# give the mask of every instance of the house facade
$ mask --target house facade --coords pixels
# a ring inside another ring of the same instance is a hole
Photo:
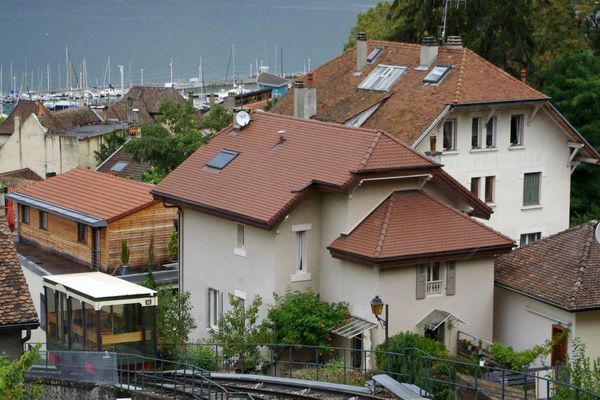
[[[145,269],[150,263],[151,245],[155,265],[168,260],[168,242],[174,227],[175,209],[166,207],[152,198],[149,185],[144,184],[85,169],[77,168],[43,182],[36,183],[6,196],[18,204],[17,224],[19,239],[71,258],[83,264],[104,272],[112,272],[122,264],[121,257],[122,240],[126,240],[130,251],[128,266],[137,269]]]
[[[586,355],[593,359],[600,357],[600,294],[597,289],[600,278],[600,245],[594,236],[598,221],[592,221],[556,234],[518,249],[497,259],[495,269],[494,338],[519,350],[542,344],[546,341],[555,338],[558,343],[553,352],[543,360],[537,360],[541,364],[554,366],[566,360],[566,355],[572,348],[574,338],[579,338],[586,347]],[[559,341],[557,335],[562,335]]]
[[[547,96],[527,85],[525,73],[520,81],[462,46],[456,38],[443,47],[426,39],[422,45],[382,41],[369,41],[363,34],[358,37],[357,46],[308,73],[293,90],[274,106],[273,112],[373,129],[380,129],[390,133],[419,152],[435,156],[449,174],[493,208],[494,214],[485,223],[523,244],[561,231],[569,227],[569,203],[571,175],[581,162],[596,164],[600,157],[595,150],[554,107]]]
[[[152,191],[156,199],[180,207],[180,290],[190,291],[194,317],[198,324],[192,338],[206,338],[228,306],[228,295],[250,301],[256,294],[263,298],[262,316],[266,315],[267,305],[274,304],[273,292],[282,293],[288,288],[296,290],[315,289],[326,301],[348,301],[352,318],[365,321],[365,329],[350,336],[338,335],[339,344],[349,346],[352,339],[359,336],[367,349],[383,341],[383,334],[370,311],[370,300],[377,294],[390,306],[390,334],[410,330],[434,336],[452,349],[455,342],[458,323],[467,322],[474,335],[491,338],[493,299],[493,256],[510,251],[513,244],[510,239],[475,221],[470,215],[488,218],[492,210],[444,172],[440,165],[410,149],[386,133],[255,112],[249,125],[240,129],[230,126],[211,139]],[[479,302],[472,301],[474,293],[481,297]]]

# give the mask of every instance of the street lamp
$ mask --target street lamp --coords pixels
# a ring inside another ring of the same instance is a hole
[[[385,304],[385,318],[381,318],[380,316],[382,313],[384,307],[384,303],[377,294],[371,301],[370,306],[371,304],[371,311],[375,316],[377,320],[385,330],[385,344],[387,348],[388,336],[388,331],[389,313],[388,304]]]

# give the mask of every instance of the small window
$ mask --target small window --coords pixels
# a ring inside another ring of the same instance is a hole
[[[110,170],[112,171],[119,172],[123,170],[129,163],[130,162],[124,161],[119,161],[112,166]]]
[[[370,63],[372,63],[380,54],[383,50],[384,49],[383,46],[378,46],[372,50],[369,54],[367,58],[367,62]]]
[[[30,210],[29,206],[23,205],[21,207],[21,222],[25,224],[29,224],[30,222]]]
[[[487,122],[486,127],[486,148],[494,148],[496,145],[496,117],[493,117]]]
[[[475,178],[471,178],[470,186],[470,190],[475,196],[479,197],[480,195],[480,182],[481,178],[479,177],[473,177]]]
[[[47,212],[43,211],[39,211],[39,228],[45,230],[48,228],[48,216]]]
[[[401,76],[405,72],[407,68],[402,66],[379,65],[359,84],[358,88],[361,89],[381,91],[388,91],[391,87]]]
[[[445,121],[443,125],[443,151],[449,151],[456,150],[456,120],[452,119]]]
[[[450,65],[437,65],[429,72],[423,80],[424,83],[439,83],[446,74],[447,74],[451,67]]]
[[[209,287],[208,292],[208,328],[216,329],[218,327],[218,323],[222,310],[221,295],[219,291]]]
[[[246,256],[245,247],[245,226],[241,224],[236,224],[236,234],[237,232],[236,241],[236,246],[234,249],[234,254],[244,257]]]
[[[480,117],[476,117],[472,119],[472,141],[471,145],[472,149],[480,149],[481,147],[482,121]]]
[[[296,270],[300,272],[306,272],[306,231],[296,231]]]
[[[426,295],[432,295],[441,294],[443,285],[442,281],[440,263],[436,262],[428,265],[426,275]]]
[[[87,227],[86,225],[81,223],[77,223],[77,241],[80,243],[86,244],[87,242]]]
[[[523,144],[524,117],[522,114],[520,114],[511,116],[510,137],[510,142],[511,146],[518,146]]]
[[[530,233],[522,234],[520,236],[520,240],[519,247],[522,247],[527,245],[533,242],[541,239],[541,232],[532,232],[534,233]]]
[[[540,171],[535,173],[525,173],[524,176],[523,202],[523,206],[531,206],[540,204],[540,187],[541,175]]]
[[[222,169],[230,163],[234,159],[237,157],[238,153],[233,151],[226,150],[222,150],[206,164],[209,167],[217,169]]]
[[[484,199],[486,203],[492,203],[494,202],[495,178],[494,176],[487,176],[489,177],[485,177],[485,197]]]

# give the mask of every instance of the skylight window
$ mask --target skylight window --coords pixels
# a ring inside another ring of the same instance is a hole
[[[357,88],[361,89],[383,91],[388,91],[390,88],[401,76],[405,72],[407,68],[402,66],[394,66],[381,64],[376,67],[360,84]]]
[[[222,169],[226,166],[236,157],[237,157],[238,153],[233,151],[227,150],[222,150],[206,164],[206,166],[217,169]]]
[[[111,167],[111,171],[119,172],[123,170],[129,163],[130,162],[124,161],[120,161],[116,163]]]
[[[384,48],[381,46],[379,46],[377,47],[371,51],[372,52],[368,55],[367,60],[368,63],[372,63],[380,54],[383,50]]]
[[[423,80],[424,83],[439,83],[443,77],[447,74],[451,67],[450,65],[437,65],[429,72]]]

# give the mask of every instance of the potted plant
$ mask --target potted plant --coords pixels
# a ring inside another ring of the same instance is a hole
[[[121,242],[121,263],[122,263],[120,268],[121,270],[121,274],[124,275],[129,268],[128,264],[130,259],[130,250],[128,246],[128,242],[127,239],[122,239]]]

